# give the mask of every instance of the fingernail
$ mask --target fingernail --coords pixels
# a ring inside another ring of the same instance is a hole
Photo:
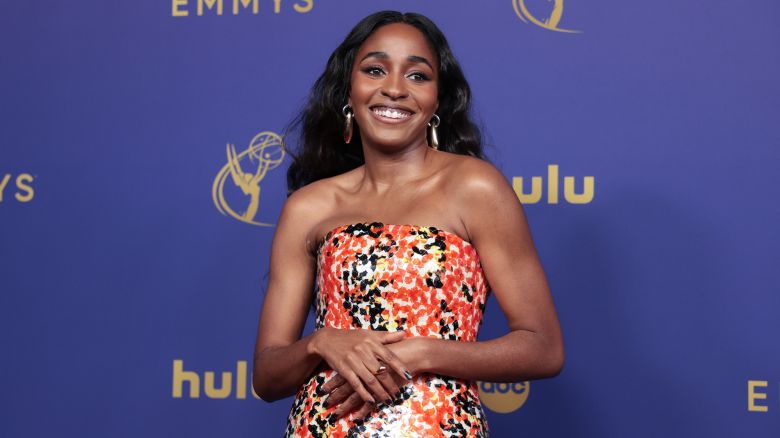
[[[326,400],[326,401],[322,403],[322,406],[326,408],[329,408],[330,406],[330,404],[328,400]]]
[[[405,376],[407,380],[411,380],[413,376],[412,375],[408,370],[405,370],[404,372],[404,376]]]
[[[374,399],[370,397],[368,401],[373,404],[376,404],[376,401]]]
[[[325,396],[323,395],[328,394],[328,391],[327,391],[322,388],[317,388],[315,392],[316,392],[316,395],[321,396]]]

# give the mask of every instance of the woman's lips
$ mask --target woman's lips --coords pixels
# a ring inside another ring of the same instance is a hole
[[[370,108],[371,112],[379,119],[384,121],[393,122],[399,122],[404,121],[410,118],[414,113],[405,109],[392,107],[382,106],[375,106]]]

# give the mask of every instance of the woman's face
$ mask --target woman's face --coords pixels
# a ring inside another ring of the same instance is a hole
[[[421,32],[413,26],[401,23],[394,23],[379,28],[365,41],[358,51],[353,65],[349,103],[353,109],[362,140],[366,144],[396,148],[402,148],[426,142],[426,128],[438,106],[438,60]]]

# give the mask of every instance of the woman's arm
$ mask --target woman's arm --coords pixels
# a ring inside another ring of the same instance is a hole
[[[307,244],[307,235],[312,226],[309,222],[315,217],[312,211],[316,205],[302,188],[290,197],[285,204],[272,242],[269,281],[260,317],[254,357],[253,376],[253,386],[256,393],[265,401],[272,401],[294,394],[321,362],[321,358],[307,348],[313,336],[301,337],[312,296],[312,291],[316,267],[314,258]]]
[[[513,190],[501,173],[488,163],[477,160],[467,160],[459,173],[462,181],[451,195],[455,201],[469,239],[476,249],[489,284],[508,322],[509,333],[493,340],[476,342],[464,342],[427,338],[420,349],[422,371],[475,380],[498,381],[515,381],[554,376],[560,372],[564,361],[563,340],[557,316],[544,272],[536,252],[523,210]]]

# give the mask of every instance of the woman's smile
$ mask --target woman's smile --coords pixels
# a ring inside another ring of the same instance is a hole
[[[372,105],[370,109],[373,115],[380,121],[387,123],[403,123],[412,117],[415,113],[408,108],[392,105]]]

